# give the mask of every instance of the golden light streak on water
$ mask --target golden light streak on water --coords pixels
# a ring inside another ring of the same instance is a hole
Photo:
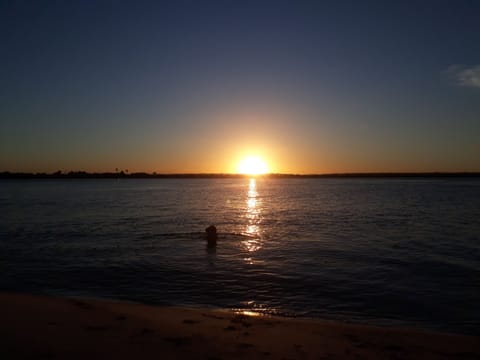
[[[245,234],[249,237],[245,240],[243,240],[243,246],[250,252],[255,252],[261,248],[261,242],[260,238],[261,232],[260,224],[261,220],[261,213],[260,202],[258,198],[257,184],[255,178],[251,178],[249,181],[249,185],[247,193],[246,206],[246,211],[245,215],[246,223]],[[252,264],[254,260],[250,257],[244,259],[247,263]]]

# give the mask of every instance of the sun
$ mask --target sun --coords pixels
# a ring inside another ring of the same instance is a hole
[[[257,156],[248,156],[243,159],[238,163],[237,172],[241,174],[250,175],[257,175],[266,174],[268,171],[268,167],[265,161],[261,158]]]

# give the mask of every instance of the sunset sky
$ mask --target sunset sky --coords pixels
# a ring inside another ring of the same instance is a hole
[[[112,171],[116,168],[160,173],[235,172],[242,157],[253,156],[264,158],[271,172],[296,173],[439,171],[480,171],[480,1],[280,1],[11,1],[0,2],[0,171]]]

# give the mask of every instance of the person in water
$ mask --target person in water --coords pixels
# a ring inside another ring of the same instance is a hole
[[[215,247],[217,243],[217,230],[215,226],[214,225],[210,225],[205,229],[206,233],[207,245],[209,247]]]

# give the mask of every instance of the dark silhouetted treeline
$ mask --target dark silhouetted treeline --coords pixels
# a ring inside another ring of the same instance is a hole
[[[122,171],[117,172],[90,173],[83,171],[77,171],[63,172],[59,171],[51,173],[37,173],[15,172],[4,171],[0,173],[0,179],[118,179],[122,178],[141,179],[185,178],[243,178],[252,176],[240,174],[202,173],[163,174],[140,172],[130,173]],[[255,176],[255,177],[272,178],[480,178],[480,172],[430,172],[428,173],[348,173],[326,174],[268,174]]]

